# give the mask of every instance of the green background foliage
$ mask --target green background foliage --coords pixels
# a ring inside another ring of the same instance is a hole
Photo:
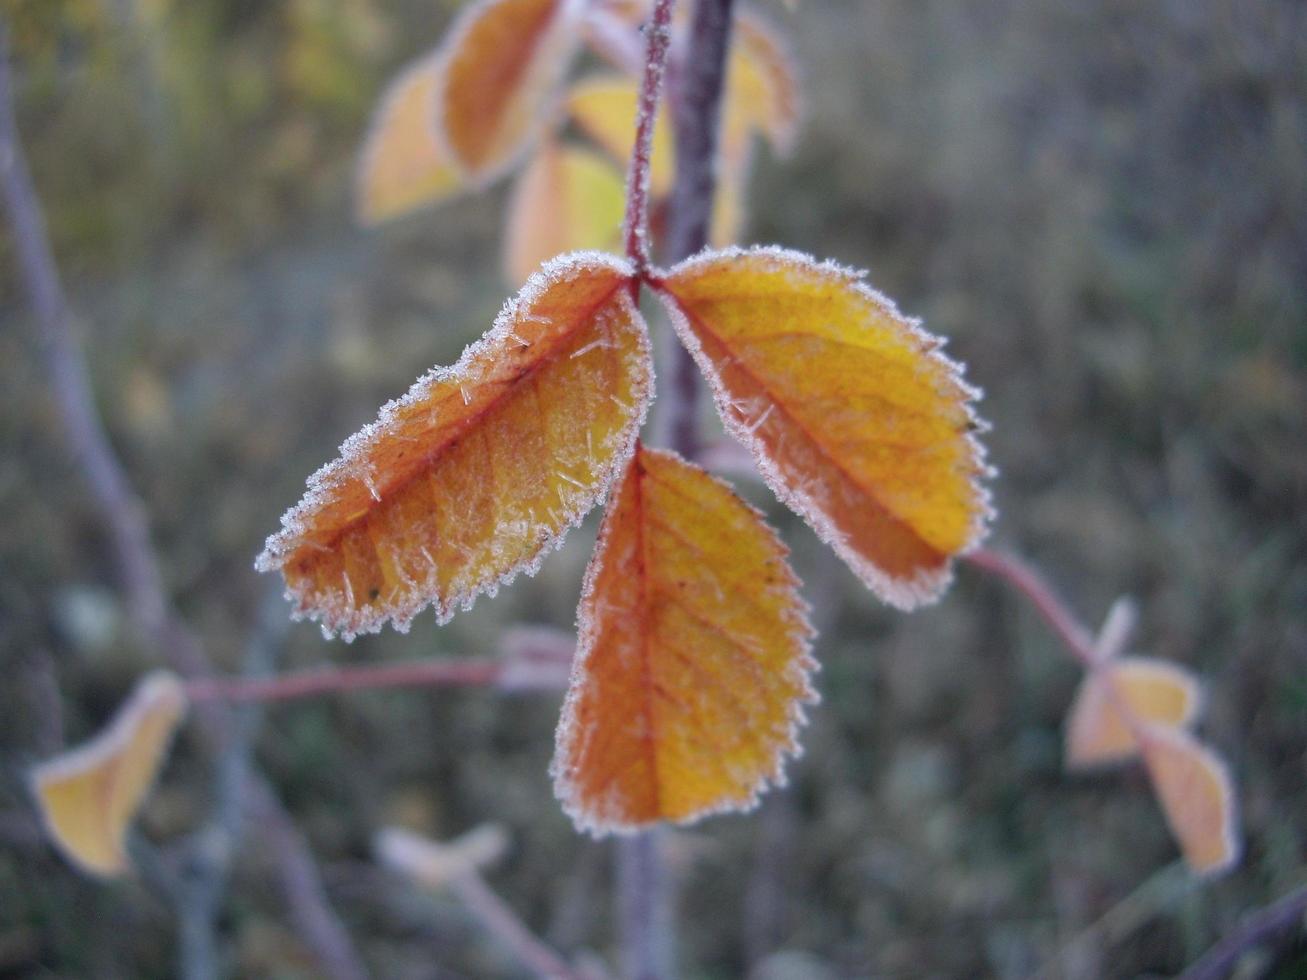
[[[752,187],[753,235],[871,269],[871,282],[942,335],[984,389],[1001,514],[995,537],[1034,558],[1092,621],[1123,591],[1143,605],[1139,650],[1192,665],[1211,685],[1205,738],[1229,757],[1241,789],[1248,854],[1233,875],[1200,888],[1187,880],[1140,770],[1073,778],[1060,771],[1060,724],[1079,674],[1043,627],[1002,588],[965,569],[941,605],[906,617],[881,606],[788,515],[771,505],[818,611],[821,694],[790,781],[753,815],[716,818],[671,837],[682,959],[688,977],[967,975],[1127,976],[1177,971],[1255,908],[1304,880],[1307,799],[1307,13],[1293,0],[1156,2],[806,0],[786,24],[803,70],[810,114],[793,160],[762,159]],[[364,234],[349,223],[352,158],[379,88],[401,63],[435,43],[457,4],[352,0],[23,0],[5,5],[14,36],[19,119],[110,435],[146,503],[171,592],[223,667],[235,670],[267,589],[250,562],[309,472],[428,365],[448,362],[489,324],[508,290],[496,272],[503,188]],[[610,847],[577,837],[552,799],[547,771],[558,697],[392,691],[272,707],[256,750],[323,863],[329,892],[378,976],[514,975],[450,897],[423,897],[370,865],[369,836],[385,821],[448,837],[490,818],[509,825],[515,847],[490,880],[534,927],[561,948],[611,950]],[[173,965],[171,908],[139,882],[102,886],[77,877],[31,831],[20,776],[26,763],[95,730],[149,664],[123,625],[104,539],[79,474],[67,459],[7,236],[0,243],[0,663],[0,976],[169,976]],[[492,652],[504,626],[525,620],[570,627],[594,519],[542,571],[437,631],[432,620],[344,647],[301,624],[288,632],[285,666]],[[237,866],[221,929],[233,972],[308,977],[312,962],[289,927],[253,838]],[[211,792],[210,762],[185,735],[142,822],[163,848],[201,823]],[[1287,977],[1307,964],[1302,948],[1279,949],[1267,965]]]

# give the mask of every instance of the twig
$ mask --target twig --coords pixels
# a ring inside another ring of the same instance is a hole
[[[665,873],[660,851],[662,831],[657,827],[620,840],[617,848],[618,868],[618,914],[621,925],[623,973],[629,980],[661,980],[672,975],[672,931]]]
[[[1028,598],[1075,658],[1088,669],[1092,669],[1096,660],[1095,639],[1050,585],[1032,567],[1012,554],[988,549],[978,549],[964,557],[971,565],[1006,580]]]
[[[626,254],[641,275],[646,272],[650,261],[649,242],[649,197],[653,134],[657,118],[657,109],[665,72],[670,41],[671,21],[676,0],[655,0],[652,16],[645,28],[646,38],[643,76],[639,96],[636,134],[629,167],[624,232]]]
[[[109,536],[132,620],[144,639],[183,676],[194,678],[211,672],[202,648],[187,626],[170,610],[143,511],[106,436],[94,403],[85,362],[72,336],[69,308],[60,282],[35,190],[21,147],[14,118],[7,26],[0,18],[0,185],[27,291],[38,320],[42,353],[72,453],[83,471]],[[325,973],[341,980],[353,980],[367,975],[342,926],[322,899],[317,874],[306,846],[265,780],[252,773],[252,792],[260,801],[262,826],[281,841],[274,854],[294,918],[305,928],[307,943],[316,951]],[[233,731],[230,714],[223,705],[208,703],[199,712],[204,734],[215,752],[220,752]]]
[[[1304,917],[1307,913],[1307,886],[1302,886],[1269,905],[1249,915],[1234,932],[1222,939],[1180,976],[1179,980],[1218,980],[1231,974],[1241,956],[1254,947],[1273,939],[1297,926],[1301,927]]]
[[[565,980],[585,980],[584,975],[570,966],[551,948],[533,934],[510,907],[496,894],[474,870],[470,869],[451,878],[448,885],[483,927],[504,945],[522,963],[542,978],[561,978]]]

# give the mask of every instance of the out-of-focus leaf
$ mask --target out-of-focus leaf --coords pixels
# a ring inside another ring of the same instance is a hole
[[[709,242],[712,247],[720,249],[740,244],[746,221],[745,193],[748,176],[748,163],[741,166],[728,166],[720,168],[718,172],[709,232]]]
[[[989,472],[974,433],[981,425],[969,405],[978,393],[963,382],[960,367],[938,352],[940,342],[863,283],[857,273],[792,252],[770,249],[708,251],[673,268],[660,283],[674,326],[711,383],[719,411],[729,431],[750,448],[768,485],[830,544],[864,582],[886,601],[905,609],[937,597],[950,579],[952,558],[980,541],[990,514],[988,497],[980,482]]]
[[[129,826],[155,779],[176,728],[185,711],[187,700],[181,682],[171,673],[154,672],[139,682],[130,699],[123,705],[109,726],[92,740],[36,767],[32,774],[35,793],[49,835],[69,859],[81,869],[97,875],[114,876],[130,870],[124,843]]]
[[[441,70],[438,54],[431,54],[407,66],[391,84],[379,104],[361,151],[356,181],[355,204],[357,218],[363,225],[373,225],[447,198],[462,189],[463,179],[436,135],[436,96]]]
[[[450,841],[439,842],[400,827],[385,827],[377,835],[374,848],[381,863],[412,878],[427,888],[436,889],[446,885],[450,880],[493,864],[501,859],[509,845],[508,831],[500,824],[485,823]]]
[[[580,252],[554,260],[534,275],[479,342],[469,347],[454,367],[435,369],[417,381],[405,396],[384,406],[377,421],[343,443],[340,457],[311,476],[305,498],[283,517],[283,530],[271,536],[256,565],[261,571],[281,570],[297,612],[348,638],[390,622],[404,630],[419,610],[433,603],[441,621],[523,570],[533,572],[544,552],[593,507],[625,464],[652,393],[652,374],[647,329],[631,298],[629,265],[611,256]]]
[[[1142,729],[1142,754],[1169,826],[1191,868],[1201,874],[1217,874],[1230,868],[1238,861],[1240,850],[1233,786],[1224,762],[1211,750],[1201,745],[1185,732],[1154,726]]]
[[[456,163],[477,183],[484,184],[512,166],[552,114],[552,104],[578,42],[583,0],[481,0],[465,10],[442,46],[445,67],[438,93],[438,127]]]
[[[553,768],[557,795],[578,825],[595,833],[629,830],[661,820],[686,821],[715,811],[748,808],[768,783],[782,780],[784,757],[797,751],[795,734],[803,718],[801,705],[816,698],[810,686],[809,624],[784,547],[757,512],[711,475],[671,453],[639,447],[608,509],[587,575],[579,612],[579,643],[572,683],[562,713]]]
[[[586,150],[546,141],[516,182],[509,207],[505,248],[505,271],[512,283],[520,283],[546,260],[569,251],[592,249],[616,249],[620,242],[625,200],[625,184],[608,160]]]
[[[1087,673],[1074,700],[1067,725],[1066,760],[1067,768],[1079,768],[1127,760],[1139,753],[1133,727],[1143,722],[1177,729],[1189,725],[1196,716],[1200,702],[1200,688],[1195,678],[1187,671],[1173,664],[1146,658],[1127,658],[1111,661]],[[1131,722],[1122,717],[1118,702],[1122,703],[1132,716]]]
[[[583,132],[607,152],[620,165],[625,166],[631,155],[635,134],[638,103],[637,85],[633,79],[618,75],[600,75],[582,79],[572,86],[567,97],[567,110]],[[665,113],[660,109],[655,124],[650,163],[650,191],[654,196],[663,197],[670,191],[674,175],[673,137]]]
[[[800,87],[793,60],[778,31],[755,12],[743,7],[735,14],[733,40],[728,62],[722,109],[721,154],[727,167],[742,167],[747,157],[754,132],[764,133],[778,153],[788,153],[797,134],[801,113]]]

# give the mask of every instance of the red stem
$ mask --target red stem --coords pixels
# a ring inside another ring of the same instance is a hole
[[[428,660],[368,667],[338,668],[320,668],[265,678],[234,678],[205,677],[187,681],[185,688],[190,701],[273,702],[336,693],[404,687],[435,686],[493,686],[504,678],[509,665],[505,661],[487,658],[458,660]]]
[[[1029,564],[1009,553],[979,548],[964,558],[978,568],[1004,579],[1028,598],[1075,658],[1087,669],[1093,669],[1096,661],[1094,637],[1049,584]]]
[[[639,98],[636,135],[629,168],[626,212],[624,226],[625,252],[642,277],[650,265],[649,237],[649,181],[652,153],[652,140],[657,117],[657,108],[664,78],[671,35],[671,20],[676,0],[656,0],[651,18],[645,28],[646,40],[643,78]]]

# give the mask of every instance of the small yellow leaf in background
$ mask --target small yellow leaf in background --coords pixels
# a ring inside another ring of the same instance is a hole
[[[671,269],[660,286],[676,330],[713,386],[717,407],[728,430],[750,449],[768,486],[814,528],[868,586],[888,602],[906,609],[937,597],[950,579],[952,558],[980,541],[991,509],[979,480],[990,474],[973,431],[981,426],[969,406],[978,393],[963,383],[960,367],[937,352],[940,341],[900,315],[892,303],[866,286],[857,273],[786,250],[768,249],[708,251]]]
[[[749,168],[724,167],[718,171],[710,223],[709,242],[712,247],[720,249],[739,244],[744,228],[746,215],[745,206],[745,185]]]
[[[388,620],[402,630],[425,605],[434,604],[441,621],[524,570],[531,574],[545,551],[596,504],[628,459],[653,389],[648,332],[630,294],[631,267],[613,256],[578,253],[558,258],[536,273],[500,314],[490,332],[466,351],[454,367],[434,369],[416,382],[405,396],[384,406],[377,421],[343,443],[340,457],[312,475],[305,498],[283,517],[283,530],[270,537],[255,566],[262,571],[281,570],[297,612],[346,637],[379,629]]]
[[[745,167],[752,137],[755,132],[765,134],[778,154],[788,153],[797,134],[801,113],[800,89],[793,59],[777,30],[755,12],[740,8],[734,19],[734,31],[723,97],[721,132],[721,155],[726,167],[741,170]]]
[[[1066,763],[1068,768],[1080,768],[1127,760],[1138,755],[1138,746],[1130,723],[1123,718],[1116,703],[1121,701],[1133,717],[1133,724],[1147,723],[1177,729],[1190,725],[1197,715],[1200,703],[1200,690],[1197,680],[1187,671],[1171,663],[1148,658],[1125,658],[1111,661],[1087,673],[1073,703],[1067,726]]]
[[[1142,754],[1170,828],[1178,841],[1186,861],[1194,871],[1203,874],[1216,874],[1231,868],[1238,859],[1240,851],[1232,785],[1225,764],[1215,753],[1201,745],[1185,732],[1154,726],[1142,729]]]
[[[419,207],[443,200],[462,189],[463,181],[436,135],[436,97],[441,71],[438,55],[431,54],[405,67],[381,99],[361,151],[355,187],[355,206],[358,222],[370,225],[403,215]]]
[[[33,769],[35,794],[49,835],[71,861],[81,869],[98,875],[111,876],[130,870],[124,843],[129,826],[155,779],[176,728],[186,709],[186,697],[181,682],[171,673],[154,672],[139,682],[130,699],[124,704],[108,727],[91,741]]]
[[[543,143],[527,169],[517,179],[509,205],[505,251],[505,272],[515,285],[522,282],[545,261],[564,252],[593,249],[614,251],[620,242],[625,203],[625,183],[610,161],[584,149],[562,146],[550,140]]]
[[[572,85],[567,98],[567,110],[580,129],[610,155],[617,164],[624,168],[631,155],[635,134],[638,103],[638,91],[635,79],[617,75],[601,75],[583,79]],[[663,197],[670,191],[674,177],[673,136],[665,113],[660,107],[654,130],[650,164],[650,192],[657,197]]]
[[[687,821],[712,812],[750,807],[766,784],[782,781],[784,757],[797,752],[796,735],[804,703],[816,700],[808,679],[814,665],[808,653],[811,630],[785,548],[756,512],[724,484],[674,454],[639,447],[610,503],[589,568],[578,615],[579,643],[571,685],[561,716],[553,767],[556,793],[578,826],[596,833],[627,831],[662,820]]]
[[[456,163],[476,182],[483,185],[511,166],[551,115],[551,105],[579,40],[579,18],[585,7],[582,0],[482,0],[463,12],[441,49],[447,53],[438,98],[438,126]]]

